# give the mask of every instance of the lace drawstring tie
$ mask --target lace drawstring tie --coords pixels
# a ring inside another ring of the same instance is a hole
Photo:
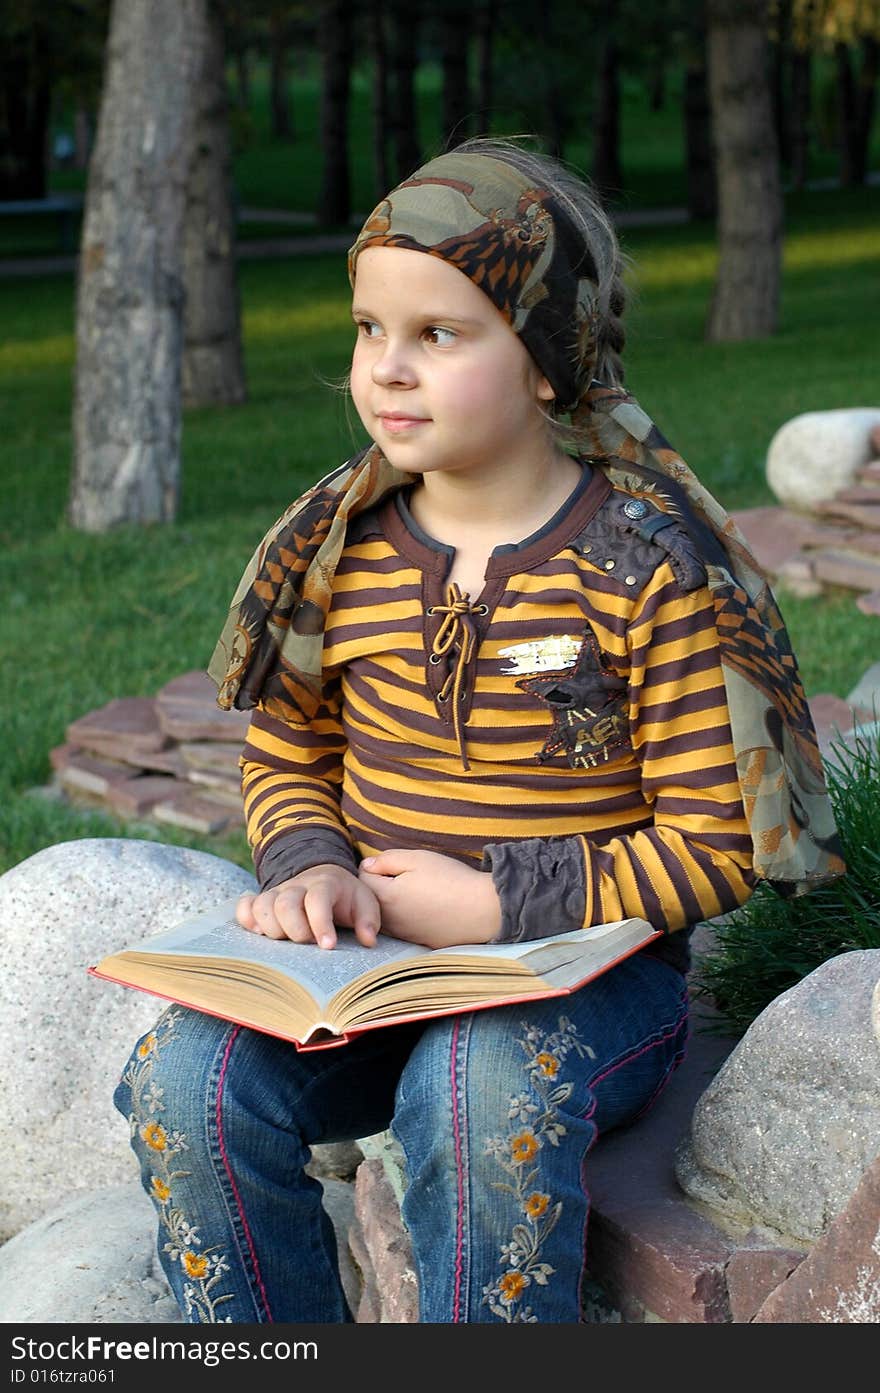
[[[443,616],[433,643],[429,661],[436,665],[455,651],[448,674],[438,693],[438,701],[445,702],[451,698],[453,702],[453,724],[463,768],[470,770],[466,749],[464,728],[461,717],[461,703],[467,670],[476,649],[477,639],[472,614],[485,612],[482,606],[472,607],[469,597],[462,594],[457,584],[453,583],[447,589],[446,604],[432,606],[428,614]]]

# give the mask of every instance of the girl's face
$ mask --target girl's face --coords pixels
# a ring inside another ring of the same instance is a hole
[[[525,465],[547,449],[547,423],[538,410],[538,401],[552,401],[553,391],[524,346],[485,293],[449,263],[426,253],[401,248],[373,247],[358,256],[352,312],[358,330],[351,371],[352,397],[364,426],[391,464],[406,472],[424,474],[436,471],[479,471],[504,461]]]

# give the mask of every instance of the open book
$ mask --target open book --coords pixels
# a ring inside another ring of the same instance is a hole
[[[301,1050],[343,1044],[363,1031],[402,1022],[570,993],[661,934],[640,918],[631,918],[524,943],[476,945],[431,949],[381,935],[372,949],[359,943],[352,930],[338,929],[338,945],[332,950],[251,934],[235,922],[235,898],[101,960],[88,973],[290,1040]]]

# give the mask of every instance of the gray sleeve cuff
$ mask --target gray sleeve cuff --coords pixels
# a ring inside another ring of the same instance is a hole
[[[273,840],[256,862],[256,875],[261,890],[271,889],[286,880],[316,865],[337,864],[357,874],[357,859],[351,845],[343,834],[330,828],[305,828],[286,833]]]
[[[489,845],[484,848],[481,869],[490,871],[501,904],[503,925],[494,942],[518,942],[547,937],[582,927],[586,905],[586,890],[583,845],[579,837],[539,838]]]

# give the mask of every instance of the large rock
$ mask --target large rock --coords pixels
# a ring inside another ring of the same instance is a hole
[[[162,1008],[158,999],[87,975],[87,968],[109,953],[255,886],[254,877],[242,868],[209,853],[154,842],[124,839],[80,839],[45,848],[0,876],[0,919],[4,936],[4,969],[0,986],[0,1143],[4,1160],[4,1184],[0,1193],[0,1241],[7,1239],[72,1194],[127,1182],[135,1172],[126,1123],[112,1106],[112,1092],[136,1038],[150,1027]]]
[[[156,1223],[152,1205],[136,1180],[125,1185],[70,1196],[57,1207],[26,1227],[0,1248],[0,1323],[107,1324],[121,1322],[180,1322],[181,1316],[158,1260],[156,1249]]]
[[[852,482],[874,453],[870,432],[880,424],[880,408],[865,407],[808,412],[794,417],[781,426],[772,438],[767,452],[766,475],[769,486],[781,502],[797,510],[809,510],[813,505],[830,498]]]
[[[877,1029],[877,992],[880,979],[880,949],[845,952],[825,962],[794,987],[777,997],[756,1019],[697,1102],[689,1129],[676,1153],[675,1172],[680,1185],[694,1199],[707,1203],[736,1222],[762,1224],[799,1241],[815,1242],[846,1206],[864,1173],[880,1151],[880,1040]]]

